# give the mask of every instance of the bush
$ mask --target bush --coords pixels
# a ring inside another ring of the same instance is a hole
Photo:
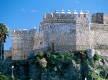
[[[100,55],[96,53],[96,55],[95,53],[93,58],[96,62],[97,61],[100,59]]]
[[[5,75],[0,72],[0,80],[16,80],[12,78],[13,77],[7,76]]]

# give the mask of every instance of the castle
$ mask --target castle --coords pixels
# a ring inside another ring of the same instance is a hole
[[[84,14],[82,10],[78,14],[76,10],[72,14],[70,10],[69,9],[67,13],[65,13],[63,9],[60,14],[58,11],[56,11],[53,13],[48,13],[43,16],[43,22],[40,23],[40,30],[38,33],[35,26],[34,29],[30,30],[22,29],[24,30],[16,30],[12,31],[12,44],[11,55],[13,60],[20,60],[25,59],[30,55],[28,54],[33,52],[31,51],[47,51],[48,49],[53,50],[57,52],[71,52],[77,50],[97,49],[100,48],[108,48],[108,15],[106,15],[102,13],[96,13],[92,15],[92,23],[90,23],[90,15],[89,11],[85,12]]]

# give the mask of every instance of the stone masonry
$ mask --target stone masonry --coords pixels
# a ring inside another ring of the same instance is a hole
[[[32,50],[35,51],[47,51],[48,49],[53,50],[57,52],[71,52],[77,50],[84,50],[91,49],[108,48],[108,15],[104,15],[103,13],[97,13],[93,14],[92,19],[92,23],[90,23],[90,15],[88,11],[84,13],[83,13],[82,9],[78,14],[76,10],[72,13],[71,12],[69,9],[67,13],[65,13],[63,9],[60,14],[58,11],[56,11],[53,13],[48,13],[43,16],[43,20],[40,24],[40,30],[41,31],[37,32],[35,27],[33,30],[24,30],[26,29],[20,30],[16,30],[12,31],[12,59],[15,60],[19,60],[26,59],[29,55],[29,54]]]
[[[16,30],[12,31],[12,58],[13,60],[17,60],[26,59],[28,56],[31,50],[32,51],[33,50],[34,42],[34,36],[36,32],[36,31],[35,27],[33,30],[25,30],[27,29],[20,30]]]

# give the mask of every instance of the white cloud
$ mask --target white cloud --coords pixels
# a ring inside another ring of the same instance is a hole
[[[31,10],[32,13],[36,13],[38,11],[34,10]]]

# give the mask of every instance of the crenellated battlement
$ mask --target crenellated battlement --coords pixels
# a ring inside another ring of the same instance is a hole
[[[34,36],[32,35],[36,33],[36,27],[34,27],[34,29],[29,30],[25,29],[19,30],[14,30],[11,32],[13,36],[21,36],[26,35],[31,36],[29,35]]]
[[[82,9],[79,14],[78,14],[76,10],[75,9],[73,13],[72,14],[70,10],[66,11],[68,12],[66,14],[64,10],[60,11],[62,12],[60,14],[57,10],[53,13],[46,13],[43,18],[44,22],[75,22],[76,20],[77,19],[83,17],[84,18],[88,18],[89,16],[89,11],[88,11],[84,13],[83,13]]]

